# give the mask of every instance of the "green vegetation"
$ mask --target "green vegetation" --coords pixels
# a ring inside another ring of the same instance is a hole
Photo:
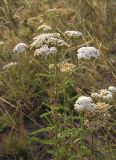
[[[115,160],[116,156],[115,151],[116,144],[115,133],[115,118],[116,96],[116,72],[115,25],[116,20],[115,13],[116,2],[112,0],[53,0],[2,0],[0,7],[0,159],[17,160],[80,160]]]

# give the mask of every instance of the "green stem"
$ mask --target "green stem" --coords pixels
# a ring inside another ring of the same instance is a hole
[[[85,116],[84,118],[84,113],[82,113],[81,124],[81,128],[82,132],[81,130],[81,137],[82,135],[81,139],[82,137],[81,142],[81,152],[82,160],[84,160],[83,153],[84,140],[84,120]]]

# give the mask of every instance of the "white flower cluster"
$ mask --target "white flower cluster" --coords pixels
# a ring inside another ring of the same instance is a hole
[[[78,55],[77,53],[78,60],[83,59],[87,60],[92,58],[96,58],[95,59],[99,57],[100,55],[99,50],[98,50],[94,47],[83,47],[77,50]]]
[[[44,45],[40,48],[35,50],[34,52],[34,56],[39,56],[39,55],[47,57],[47,56],[56,54],[57,53],[57,49],[54,47],[50,47],[49,49],[47,45]]]
[[[116,87],[115,86],[111,86],[107,89],[102,89],[97,92],[98,93],[93,93],[92,92],[91,97],[96,98],[103,98],[105,100],[109,100],[113,98],[113,94],[116,93]]]
[[[99,97],[105,99],[112,99],[112,92],[109,91],[105,89],[103,89],[98,92],[100,92],[99,96],[100,95]]]
[[[74,105],[74,109],[79,111],[86,110],[92,110],[96,108],[96,104],[94,104],[92,98],[90,97],[84,96],[80,96],[77,100],[75,104]]]
[[[55,64],[50,64],[49,67],[50,70],[54,70],[55,68]],[[56,66],[57,66],[57,65],[56,64]]]
[[[24,43],[20,43],[18,44],[14,47],[13,51],[18,53],[22,53],[26,51],[26,48],[28,48],[27,44]]]
[[[83,35],[82,34],[82,33],[78,31],[66,31],[65,34],[67,37],[72,38],[77,38]]]
[[[112,92],[111,92],[106,89],[103,89],[98,92],[101,94],[99,94],[101,98],[106,99],[112,99]]]
[[[69,47],[69,46],[61,37],[59,33],[44,33],[42,34],[41,34],[33,38],[34,42],[30,45],[31,48],[36,47],[34,48],[39,48],[46,44],[46,45],[51,46],[64,46]]]
[[[110,92],[115,93],[116,93],[116,87],[114,86],[110,86],[108,89]]]
[[[109,91],[106,89],[101,89],[101,91],[100,89],[98,93],[93,93],[92,92],[91,97],[96,98],[103,98],[104,100],[108,100],[112,99],[113,96],[111,91]]]
[[[39,31],[47,32],[52,30],[53,29],[49,26],[45,24],[43,24],[36,29]]]
[[[3,66],[3,69],[7,69],[13,67],[11,66],[16,66],[17,64],[17,62],[11,62]]]
[[[91,93],[91,97],[96,98],[100,98],[100,94],[98,93]]]

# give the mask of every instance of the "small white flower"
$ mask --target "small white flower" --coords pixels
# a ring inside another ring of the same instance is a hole
[[[43,46],[43,45],[54,46],[68,46],[66,47],[70,46],[61,38],[59,33],[44,33],[42,34],[41,34],[33,38],[34,42],[30,45],[31,48],[36,47],[34,48],[39,48]]]
[[[33,40],[36,40],[42,38],[40,39],[45,39],[53,37],[51,38],[60,38],[60,34],[58,33],[42,33],[44,34],[39,34],[39,35],[33,38]]]
[[[42,25],[37,28],[38,32],[39,31],[47,32],[52,30],[53,29],[49,26],[45,24]]]
[[[55,68],[55,64],[50,64],[49,67],[50,70],[53,70]]]
[[[23,43],[21,43],[17,44],[14,48],[13,51],[18,53],[22,53],[27,50],[25,49],[28,48],[27,44]]]
[[[3,69],[7,69],[13,67],[11,66],[16,66],[17,64],[17,62],[11,62],[3,66]]]
[[[60,46],[63,47],[64,46],[69,47],[71,45],[69,45],[62,39],[58,39],[57,42],[56,46]]]
[[[115,93],[116,93],[116,87],[114,86],[110,86],[108,89],[110,92]]]
[[[77,38],[83,35],[82,34],[82,33],[78,31],[66,31],[65,34],[67,37],[72,38]]]
[[[95,58],[95,59],[99,57],[100,55],[99,50],[98,50],[94,47],[83,47],[77,50],[78,55],[77,53],[78,60],[82,59],[86,59],[84,60],[88,59]]]
[[[0,45],[3,45],[5,43],[2,41],[0,41]]]
[[[54,47],[50,47],[49,49],[47,45],[45,45],[40,48],[35,50],[34,55],[35,56],[39,56],[39,55],[47,57],[47,56],[56,54],[57,53],[57,49]]]
[[[98,93],[92,93],[91,96],[93,98],[99,98],[100,96],[100,94]]]
[[[80,96],[77,100],[74,106],[74,109],[79,111],[87,109],[87,110],[91,110],[92,108],[92,110],[96,108],[96,104],[94,104],[92,98],[90,97],[84,96]]]
[[[100,98],[106,99],[107,100],[112,99],[112,92],[111,92],[106,89],[103,89],[99,91],[100,95],[99,94]]]

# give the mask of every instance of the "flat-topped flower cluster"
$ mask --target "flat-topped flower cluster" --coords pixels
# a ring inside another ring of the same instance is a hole
[[[49,47],[46,45],[44,45],[40,48],[35,50],[34,52],[34,56],[41,56],[39,55],[46,57],[50,55],[53,55],[57,53],[57,51],[56,47]]]
[[[113,96],[114,93],[116,93],[116,87],[115,86],[111,86],[107,89],[102,89],[95,93],[93,93],[92,92],[91,97],[96,98],[101,98],[105,100],[111,100]]]
[[[61,65],[60,71],[63,73],[68,73],[74,71],[74,70],[76,67],[77,66],[71,63],[65,63]]]
[[[66,31],[65,34],[67,37],[72,38],[77,38],[82,36],[82,33],[78,31]]]
[[[33,42],[30,46],[31,48],[35,47],[33,48],[39,48],[43,46],[44,45],[52,46],[65,47],[65,46],[68,47],[69,47],[69,46],[61,37],[59,33],[45,33],[41,34],[33,38],[34,41]]]
[[[87,60],[93,58],[97,59],[100,55],[99,49],[98,51],[95,47],[83,47],[77,50],[78,55],[77,53],[78,60],[85,59],[83,60]]]
[[[25,52],[28,47],[28,45],[24,43],[19,43],[14,47],[13,51],[18,53],[22,53]]]
[[[77,100],[74,106],[74,109],[79,111],[86,110],[91,110],[92,108],[92,110],[96,108],[96,104],[94,104],[92,98],[87,96],[80,96]]]
[[[77,66],[71,63],[64,63],[62,64],[56,64],[56,67],[61,71],[59,72],[65,73],[69,73],[73,72],[76,67]],[[55,68],[55,64],[50,64],[49,67],[50,70],[54,70]]]

